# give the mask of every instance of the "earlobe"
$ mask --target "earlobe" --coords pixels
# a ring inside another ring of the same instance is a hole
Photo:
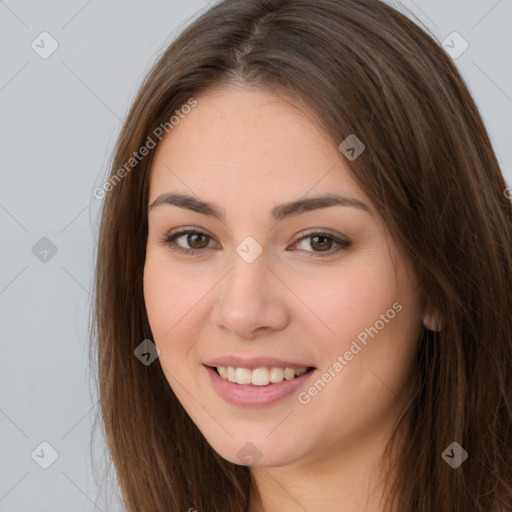
[[[424,314],[423,319],[423,323],[425,327],[429,330],[437,332],[441,331],[443,327],[443,322],[442,324],[441,316],[437,310],[431,311]]]

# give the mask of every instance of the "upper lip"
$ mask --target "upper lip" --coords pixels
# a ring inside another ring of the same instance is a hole
[[[223,356],[206,361],[203,364],[210,367],[217,367],[221,366],[226,367],[234,367],[252,369],[267,367],[268,368],[274,367],[291,368],[297,369],[300,368],[311,368],[312,366],[308,364],[303,364],[298,362],[268,357],[260,357],[246,358],[235,356]]]

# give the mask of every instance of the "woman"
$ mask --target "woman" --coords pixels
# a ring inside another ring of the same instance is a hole
[[[130,511],[188,510],[269,512],[291,510],[431,512],[458,511],[505,512],[512,509],[512,293],[512,210],[502,175],[477,108],[457,70],[439,44],[399,12],[376,0],[223,0],[190,25],[164,53],[142,85],[120,135],[110,177],[105,187],[97,261],[95,309],[102,419],[126,507]]]

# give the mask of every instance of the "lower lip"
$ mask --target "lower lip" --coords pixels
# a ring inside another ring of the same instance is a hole
[[[316,371],[312,370],[298,377],[278,383],[273,383],[266,386],[244,385],[236,384],[224,379],[218,375],[214,368],[209,367],[205,367],[209,375],[215,389],[222,398],[233,405],[249,407],[253,407],[270,405],[291,394],[295,391]]]

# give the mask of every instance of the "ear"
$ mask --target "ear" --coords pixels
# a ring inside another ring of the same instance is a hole
[[[423,323],[425,327],[429,330],[438,332],[442,330],[443,324],[441,316],[437,309],[433,309],[435,310],[430,310],[426,312],[423,316]]]

